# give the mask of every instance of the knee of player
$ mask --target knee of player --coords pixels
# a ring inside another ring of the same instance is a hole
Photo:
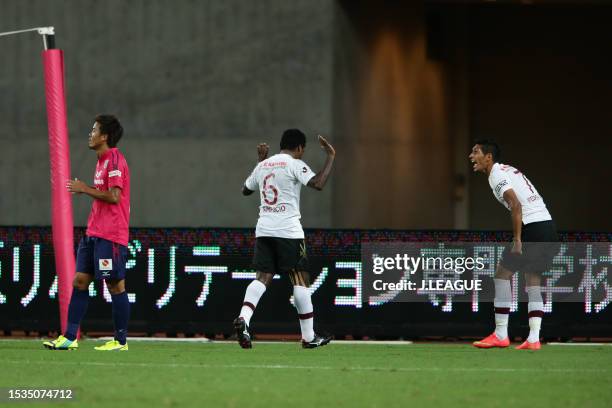
[[[509,271],[505,270],[503,271],[496,271],[494,278],[499,279],[507,280],[511,280],[513,275],[513,273]]]
[[[535,273],[525,273],[525,276],[526,286],[540,286],[541,284],[541,277],[539,274]]]
[[[291,271],[290,274],[291,281],[294,286],[310,287],[310,280],[309,273],[304,271]]]
[[[111,295],[116,295],[120,294],[125,291],[125,286],[124,288],[123,280],[119,281],[114,281],[108,280],[107,279],[106,284]]]
[[[508,280],[512,279],[514,272],[499,264],[495,272],[494,277],[498,279],[504,279]]]
[[[271,284],[273,279],[273,277],[275,275],[267,276],[269,274],[266,274],[262,276],[257,276],[256,280],[265,285],[267,289]]]

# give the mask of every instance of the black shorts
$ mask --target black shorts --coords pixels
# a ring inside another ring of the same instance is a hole
[[[253,265],[257,271],[266,273],[279,274],[283,274],[293,270],[298,271],[306,271],[308,266],[305,243],[304,239],[293,239],[270,237],[256,237],[255,251],[253,261]]]
[[[551,267],[554,257],[558,254],[560,247],[558,240],[558,236],[553,221],[534,222],[523,226],[521,235],[522,247],[522,254],[514,254],[510,252],[512,247],[511,245],[505,248],[500,263],[504,268],[514,272],[519,271],[529,273],[534,273],[541,274],[547,271]]]

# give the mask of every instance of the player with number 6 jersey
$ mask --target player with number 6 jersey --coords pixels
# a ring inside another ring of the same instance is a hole
[[[519,170],[509,165],[499,163],[500,153],[499,145],[492,140],[481,140],[476,142],[469,157],[473,165],[473,170],[488,175],[489,184],[496,199],[510,211],[513,228],[513,243],[511,251],[505,250],[496,271],[494,280],[495,288],[494,308],[495,312],[495,332],[482,340],[475,342],[474,346],[480,348],[509,347],[508,326],[509,314],[512,301],[511,280],[514,273],[519,270],[524,274],[528,299],[529,337],[516,349],[525,350],[537,350],[541,348],[539,336],[543,313],[543,302],[541,292],[541,275],[550,268],[552,261],[558,250],[556,229],[542,197],[528,178]]]
[[[248,196],[259,189],[260,195],[259,217],[256,228],[256,242],[253,263],[256,270],[256,278],[247,288],[239,317],[235,319],[234,324],[239,344],[243,348],[252,348],[252,336],[250,328],[250,320],[261,297],[270,285],[275,274],[288,275],[293,287],[293,293],[302,333],[302,347],[307,348],[315,348],[329,343],[331,337],[317,335],[314,331],[314,316],[310,289],[310,278],[307,267],[307,258],[304,234],[300,220],[300,194],[302,185],[318,190],[322,190],[330,174],[335,156],[335,150],[323,136],[317,136],[320,145],[327,155],[326,161],[322,170],[315,174],[302,159],[306,145],[305,135],[297,129],[288,129],[282,135],[279,153],[268,158],[269,146],[262,142],[257,148],[259,162],[243,186],[243,194]]]
[[[300,197],[301,187],[306,185],[315,174],[306,163],[299,159],[293,158],[290,154],[280,153],[260,162],[244,184],[248,190],[261,190],[261,202],[258,221],[256,228],[256,237],[272,237],[292,239],[304,239],[304,233],[300,221]]]

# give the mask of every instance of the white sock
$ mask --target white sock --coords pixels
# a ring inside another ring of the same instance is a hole
[[[261,282],[257,280],[253,280],[248,286],[246,290],[243,305],[240,312],[239,316],[243,318],[248,326],[250,326],[250,321],[256,307],[261,297],[266,290],[266,286]]]
[[[511,281],[509,280],[494,278],[495,290],[494,306],[495,312],[495,325],[496,323],[495,333],[498,339],[502,340],[508,337],[508,326],[509,314],[511,303]]]
[[[542,319],[544,306],[540,286],[533,286],[525,288],[528,294],[528,311],[530,332],[527,341],[531,343],[538,342]]]
[[[294,291],[293,291],[296,308],[298,312],[302,336],[302,339],[306,341],[312,341],[315,337],[313,325],[314,327],[313,309],[310,292],[307,287],[298,286],[294,286]]]

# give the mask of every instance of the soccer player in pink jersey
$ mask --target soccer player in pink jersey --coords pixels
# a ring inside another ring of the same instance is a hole
[[[558,250],[556,229],[542,197],[528,178],[521,172],[512,166],[500,163],[500,148],[494,141],[488,140],[476,141],[469,158],[473,165],[473,171],[487,174],[489,184],[496,199],[510,211],[513,229],[513,244],[510,251],[505,250],[494,277],[495,291],[494,306],[496,327],[494,333],[479,341],[474,342],[474,346],[480,348],[509,347],[508,326],[509,314],[512,300],[511,287],[511,278],[516,271],[520,271],[524,274],[528,299],[528,314],[530,331],[527,340],[516,348],[522,350],[537,350],[541,348],[539,336],[543,312],[543,301],[541,293],[541,275],[550,268],[552,261]]]
[[[94,199],[88,221],[86,233],[79,244],[77,253],[76,274],[73,283],[73,291],[69,307],[67,331],[54,340],[43,343],[46,348],[54,350],[69,350],[78,348],[77,333],[82,319],[86,312],[89,301],[88,287],[93,280],[104,279],[112,298],[112,311],[115,333],[114,339],[94,349],[104,351],[128,351],[127,331],[130,307],[125,287],[126,264],[129,229],[130,203],[130,178],[128,165],[123,155],[116,146],[123,134],[123,127],[114,115],[98,115],[89,136],[89,148],[95,151],[98,159],[94,177],[94,186],[90,186],[76,178],[67,182],[66,187],[72,194],[86,194]]]

